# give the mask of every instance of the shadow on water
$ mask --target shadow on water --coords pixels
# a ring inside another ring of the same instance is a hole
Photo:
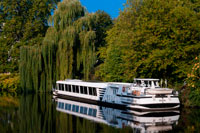
[[[30,95],[12,96],[4,95],[0,96],[0,133],[11,132],[18,132],[23,133],[32,132],[36,133],[47,132],[56,132],[60,133],[69,132],[81,132],[85,133],[104,132],[141,132],[156,131],[179,132],[193,132],[191,131],[200,132],[200,109],[181,109],[180,114],[179,111],[163,112],[156,113],[148,112],[138,112],[131,110],[123,110],[106,107],[102,107],[95,105],[83,103],[72,101],[65,99],[52,99],[52,95],[46,94],[32,94]]]

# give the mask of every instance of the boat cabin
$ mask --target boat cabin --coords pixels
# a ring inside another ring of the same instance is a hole
[[[97,96],[97,91],[95,87],[91,87],[85,86],[81,85],[83,86],[79,85],[68,84],[62,83],[57,83],[57,90],[69,92],[83,94]]]

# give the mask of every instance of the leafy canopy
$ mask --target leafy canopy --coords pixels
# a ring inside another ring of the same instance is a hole
[[[41,42],[45,34],[48,27],[48,19],[51,14],[52,10],[56,7],[56,5],[59,0],[5,0],[1,0],[0,3],[0,30],[2,31],[0,34],[0,72],[9,72],[18,71],[19,51],[20,46],[28,45],[41,44]]]
[[[102,47],[100,52],[104,62],[99,68],[95,75],[98,76],[104,80],[109,81],[132,81],[133,77],[158,78],[166,78],[171,81],[183,81],[187,76],[187,74],[190,70],[192,64],[192,60],[200,53],[200,20],[199,7],[200,1],[180,0],[142,0],[144,1],[137,0],[128,0],[124,10],[117,19],[112,29],[107,32],[108,36],[106,38],[107,43],[106,47]]]

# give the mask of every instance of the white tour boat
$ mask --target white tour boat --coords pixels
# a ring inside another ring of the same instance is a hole
[[[159,111],[139,112],[127,109],[119,109],[102,106],[75,101],[64,99],[59,98],[55,98],[56,104],[57,102],[56,110],[65,113],[72,115],[89,120],[99,123],[107,124],[107,125],[119,128],[131,127],[135,132],[147,133],[148,132],[159,132],[168,131],[172,130],[173,125],[178,124],[178,120],[180,116],[180,111],[176,110],[164,111]]]
[[[56,84],[56,89],[53,90],[53,94],[56,96],[65,98],[69,99],[80,100],[85,102],[101,104],[105,104],[107,103],[111,105],[118,105],[123,106],[127,108],[143,110],[164,110],[175,109],[180,107],[180,102],[178,96],[178,92],[172,89],[166,88],[161,88],[159,85],[159,79],[134,79],[133,83],[108,82],[87,82],[80,80],[71,80],[57,81]]]

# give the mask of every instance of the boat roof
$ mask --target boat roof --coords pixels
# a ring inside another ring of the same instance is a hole
[[[117,85],[115,84],[120,85],[128,86],[132,85],[132,83],[128,83],[120,82],[109,82],[107,83],[112,84]]]
[[[143,79],[145,78],[134,78],[134,80],[149,81],[159,81],[159,79],[155,79],[147,78]]]
[[[72,85],[85,86],[90,87],[105,88],[109,85],[109,83],[103,82],[88,82],[80,80],[65,80],[63,81],[57,81],[56,83],[68,84]]]
[[[107,82],[91,81],[84,81],[77,79],[68,79],[66,80],[62,80],[55,82],[58,83],[66,84],[75,85],[81,86],[94,87],[101,88],[105,88],[109,86],[114,87],[118,87],[123,85],[124,86],[130,86],[131,84],[131,83],[115,82]]]

